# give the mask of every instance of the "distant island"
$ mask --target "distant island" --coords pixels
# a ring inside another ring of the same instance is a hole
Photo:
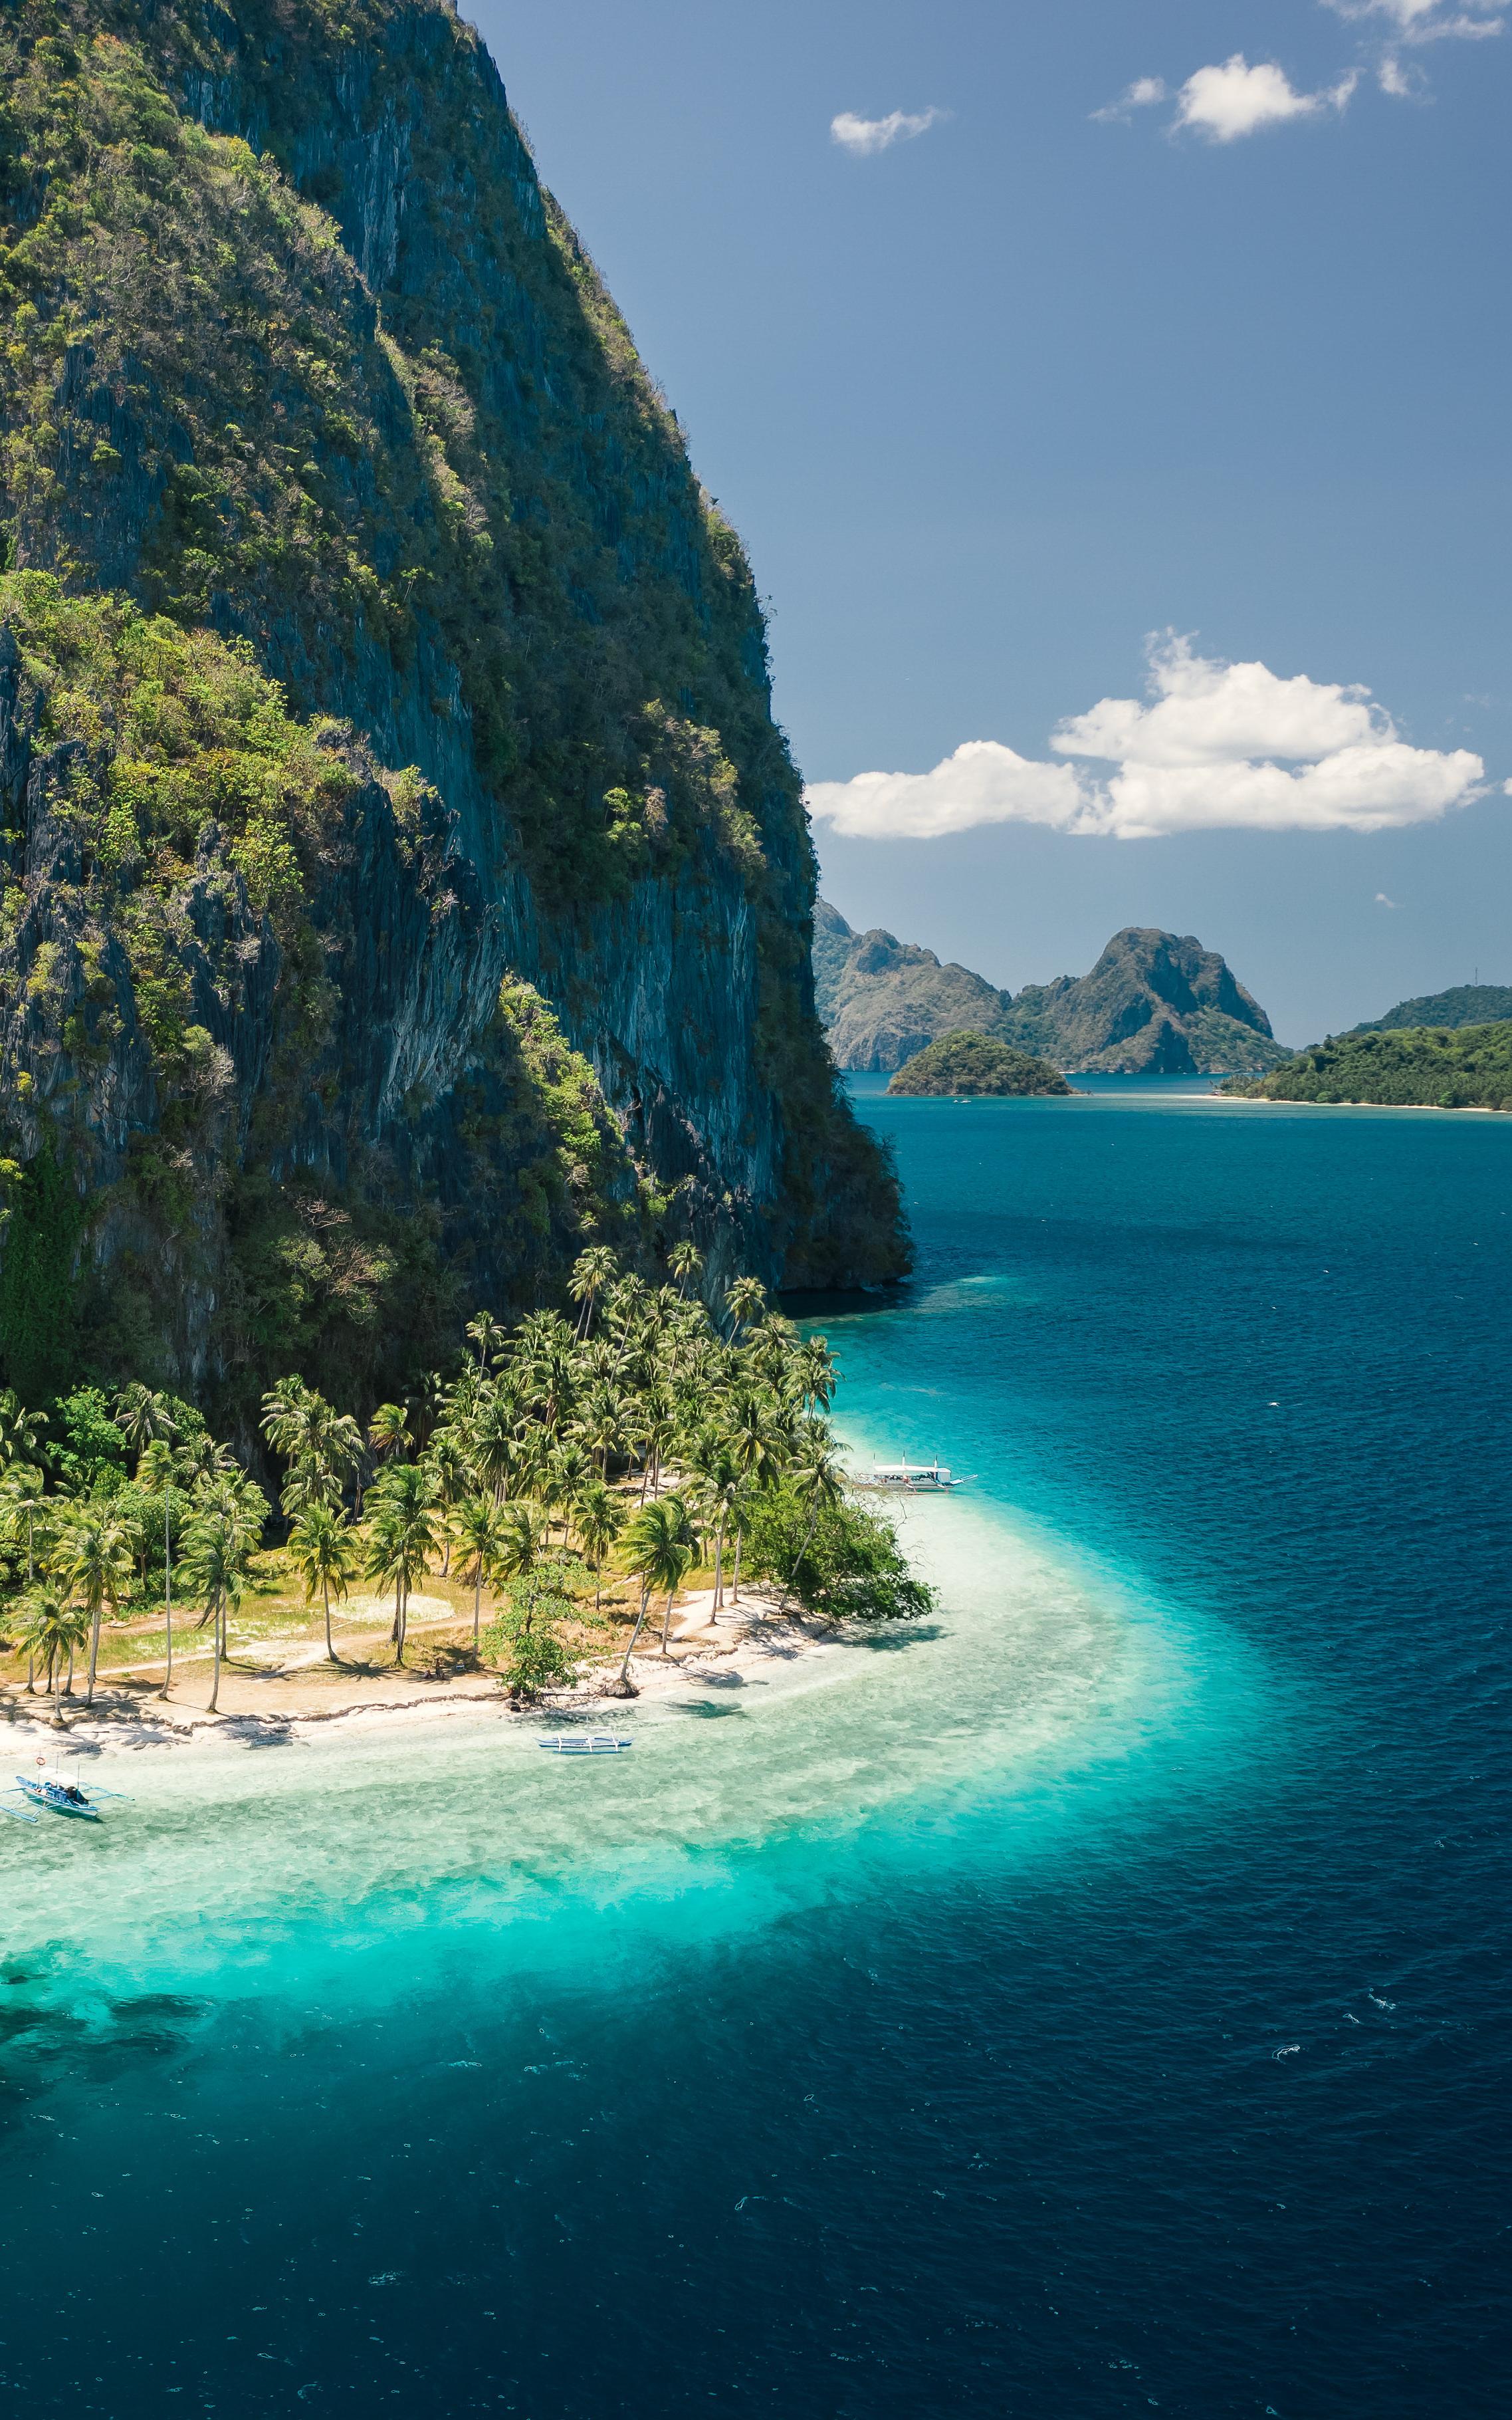
[[[1459,1029],[1512,1019],[1512,986],[1476,985],[1459,985],[1433,995],[1418,997],[1399,1003],[1382,1017],[1350,1028],[1344,1039],[1365,1033],[1412,1029]]]
[[[916,1054],[890,1078],[887,1094],[901,1095],[1071,1095],[1072,1089],[1058,1071],[1043,1060],[1022,1053],[990,1036],[964,1029],[945,1035]]]
[[[1274,1039],[1267,1015],[1219,955],[1195,939],[1148,928],[1128,927],[1113,937],[1090,974],[1026,987],[1015,997],[971,970],[878,928],[857,935],[833,907],[821,899],[815,906],[813,957],[816,1003],[838,1064],[848,1069],[893,1073],[934,1043],[967,1031],[977,1032],[1060,1069],[1123,1073],[1263,1075],[1290,1056]]]
[[[1231,1080],[1219,1088],[1227,1094],[1267,1100],[1512,1110],[1512,1019],[1458,1028],[1365,1028],[1306,1049],[1258,1081]]]

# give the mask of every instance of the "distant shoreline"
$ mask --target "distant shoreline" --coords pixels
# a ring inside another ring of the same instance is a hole
[[[1225,1094],[1215,1085],[1208,1097],[1217,1098],[1237,1106],[1326,1109],[1355,1109],[1383,1111],[1418,1113],[1425,1111],[1447,1115],[1480,1115],[1494,1118],[1506,1114],[1483,1104],[1448,1105],[1430,1102],[1416,1103],[1352,1101],[1326,1101],[1270,1095]]]

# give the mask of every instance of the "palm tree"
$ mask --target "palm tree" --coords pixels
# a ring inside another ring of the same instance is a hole
[[[170,1694],[173,1667],[173,1617],[172,1599],[173,1548],[172,1527],[174,1465],[171,1448],[164,1437],[151,1439],[138,1457],[137,1484],[152,1494],[162,1494],[163,1499],[166,1656],[164,1679],[158,1695],[165,1701]]]
[[[261,1426],[274,1450],[283,1455],[288,1466],[281,1499],[285,1513],[296,1514],[313,1502],[339,1503],[347,1480],[361,1467],[363,1436],[351,1415],[337,1414],[327,1399],[297,1376],[290,1376],[264,1395]]]
[[[467,1323],[465,1333],[477,1348],[480,1369],[486,1367],[488,1360],[497,1356],[506,1340],[508,1331],[501,1322],[486,1311],[482,1311]]]
[[[54,1683],[59,1667],[66,1658],[71,1672],[73,1659],[88,1636],[88,1617],[83,1608],[74,1606],[54,1591],[40,1591],[23,1605],[19,1642],[25,1647],[33,1668],[39,1659],[43,1668],[45,1689],[54,1701],[54,1719],[61,1722]]]
[[[716,1524],[715,1584],[708,1626],[714,1626],[723,1604],[723,1555],[727,1526],[739,1499],[743,1480],[742,1466],[716,1431],[701,1439],[696,1461],[699,1503]]]
[[[177,1435],[177,1424],[172,1416],[166,1397],[135,1381],[117,1395],[112,1418],[129,1448],[139,1457],[146,1448],[155,1440],[170,1441]]]
[[[624,1415],[612,1387],[600,1383],[580,1400],[569,1432],[588,1451],[598,1458],[600,1479],[606,1481],[609,1454],[619,1450],[624,1437]]]
[[[373,1512],[365,1565],[368,1577],[395,1588],[395,1609],[393,1632],[396,1667],[403,1667],[409,1598],[416,1579],[423,1579],[439,1543],[440,1515],[436,1508],[432,1475],[423,1466],[400,1462],[390,1464],[369,1492],[369,1502],[378,1504]]]
[[[176,1460],[180,1475],[188,1486],[222,1478],[235,1471],[238,1466],[229,1449],[216,1441],[206,1429],[186,1438],[177,1450]]]
[[[840,1500],[844,1479],[830,1443],[828,1432],[820,1422],[810,1422],[800,1438],[795,1455],[785,1473],[785,1482],[798,1501],[809,1506],[809,1523],[779,1610],[785,1612],[802,1562],[811,1543],[821,1510]]]
[[[255,1539],[234,1507],[219,1501],[207,1504],[193,1519],[186,1532],[180,1568],[181,1577],[190,1594],[198,1597],[204,1607],[201,1624],[213,1618],[212,1686],[208,1711],[216,1712],[223,1662],[227,1652],[229,1611],[239,1606]]]
[[[725,1303],[730,1321],[730,1339],[733,1342],[741,1328],[759,1320],[765,1306],[765,1292],[758,1280],[750,1277],[743,1277],[735,1280],[726,1293]]]
[[[424,1460],[434,1480],[436,1500],[447,1516],[471,1493],[472,1476],[468,1458],[460,1440],[446,1429],[437,1429]],[[449,1523],[443,1527],[442,1578],[449,1574],[454,1532]]]
[[[31,1462],[38,1450],[39,1431],[47,1425],[46,1415],[32,1410],[23,1404],[13,1388],[8,1387],[0,1392],[0,1466]]]
[[[476,1495],[466,1497],[454,1512],[449,1534],[457,1544],[474,1592],[473,1652],[476,1657],[481,1648],[481,1587],[494,1568],[499,1540],[500,1510],[487,1496]]]
[[[624,1528],[626,1513],[621,1498],[600,1481],[592,1481],[581,1490],[573,1506],[573,1519],[579,1541],[595,1576],[595,1611],[600,1604],[603,1559]]]
[[[517,1473],[520,1452],[518,1426],[514,1402],[502,1388],[495,1388],[480,1410],[472,1440],[473,1452],[479,1474],[493,1490],[496,1502],[505,1502]]]
[[[658,1489],[662,1458],[676,1438],[677,1425],[671,1399],[666,1388],[653,1386],[644,1390],[640,1400],[635,1435],[644,1458],[640,1502],[644,1504],[648,1490],[654,1496]]]
[[[561,1447],[549,1456],[546,1466],[545,1483],[539,1491],[539,1499],[545,1508],[562,1520],[564,1546],[570,1546],[573,1511],[578,1499],[594,1477],[592,1458],[580,1444],[570,1442]]]
[[[594,1246],[580,1254],[573,1268],[568,1284],[569,1296],[580,1306],[580,1315],[576,1333],[580,1342],[590,1334],[596,1297],[618,1276],[618,1263],[612,1250],[606,1246]]]
[[[543,1512],[534,1504],[517,1502],[503,1508],[499,1516],[492,1569],[503,1580],[527,1576],[541,1557],[548,1544],[548,1525]]]
[[[679,1496],[670,1494],[641,1508],[625,1533],[624,1553],[626,1569],[640,1580],[640,1606],[622,1666],[619,1686],[622,1693],[629,1693],[628,1667],[643,1623],[652,1592],[667,1591],[661,1651],[666,1655],[671,1606],[696,1551],[687,1509]]]
[[[683,1240],[673,1246],[668,1257],[668,1265],[673,1278],[678,1280],[680,1297],[686,1297],[689,1281],[702,1274],[704,1265],[703,1257],[690,1241]]]
[[[411,1442],[408,1409],[405,1405],[390,1402],[378,1404],[368,1425],[368,1440],[380,1462],[397,1458]]]
[[[825,1338],[814,1336],[804,1341],[798,1349],[793,1365],[802,1402],[812,1410],[830,1402],[835,1391],[837,1376],[834,1361]]]
[[[96,1682],[100,1625],[107,1604],[114,1615],[131,1590],[135,1534],[131,1526],[109,1511],[91,1507],[79,1512],[60,1537],[52,1558],[54,1574],[69,1594],[79,1595],[89,1621],[90,1653],[85,1704],[92,1705]]]
[[[334,1652],[331,1623],[331,1594],[344,1600],[359,1561],[356,1541],[343,1514],[330,1504],[315,1501],[306,1506],[293,1526],[288,1540],[288,1554],[302,1581],[306,1604],[319,1590],[323,1604],[327,1657],[332,1663],[339,1661]]]

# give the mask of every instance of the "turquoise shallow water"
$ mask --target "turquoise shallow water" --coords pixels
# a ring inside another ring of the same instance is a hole
[[[445,1722],[298,1746],[124,1760],[132,1802],[105,1827],[0,1838],[0,2225],[8,2282],[0,2379],[39,2402],[92,2411],[660,2412],[757,2406],[795,2413],[1490,2412],[1496,2403],[1506,2222],[1493,2159],[1507,2075],[1504,2016],[1511,1124],[1455,1116],[1268,1110],[1138,1086],[1072,1103],[885,1103],[862,1084],[862,1108],[896,1140],[921,1251],[917,1283],[895,1308],[824,1320],[846,1371],[839,1415],[858,1453],[933,1452],[980,1477],[968,1497],[907,1509],[912,1544],[942,1589],[936,1622],[636,1714],[637,1752],[610,1767],[557,1766],[512,1726]]]

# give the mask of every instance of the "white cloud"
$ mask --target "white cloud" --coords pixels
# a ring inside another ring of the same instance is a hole
[[[1196,656],[1187,641],[1168,636],[1150,646],[1151,700],[1107,699],[1057,725],[1049,743],[1057,755],[1112,764],[1117,769],[1102,780],[1077,766],[1030,760],[996,741],[969,741],[926,774],[870,772],[844,783],[815,783],[807,794],[810,813],[848,837],[930,838],[997,822],[1030,822],[1067,832],[1136,839],[1210,829],[1375,830],[1435,819],[1482,795],[1484,766],[1472,752],[1420,750],[1401,741],[1388,715],[1359,687],[1277,676],[1261,663],[1227,664]]]
[[[1242,54],[1236,54],[1224,63],[1201,68],[1189,77],[1178,95],[1177,127],[1191,130],[1216,143],[1227,143],[1273,125],[1343,110],[1355,90],[1359,76],[1352,70],[1333,86],[1312,94],[1296,92],[1282,68],[1271,62],[1248,63]]]
[[[1389,909],[1395,909],[1398,907],[1397,903],[1383,892],[1378,892],[1375,895],[1375,904],[1379,904]]]
[[[870,119],[847,111],[838,114],[830,123],[831,140],[856,156],[868,156],[891,147],[894,143],[921,136],[947,115],[945,111],[932,107],[915,115],[896,110],[885,117]]]
[[[1085,806],[1082,782],[1072,768],[1029,760],[994,740],[967,742],[928,774],[868,772],[847,782],[812,783],[806,794],[810,813],[845,836],[933,838],[991,823],[1020,820],[1067,830],[1078,830]]]
[[[1443,6],[1443,0],[1324,0],[1335,13],[1350,21],[1383,20],[1394,28],[1397,38],[1413,45],[1449,39],[1478,39],[1501,34],[1506,22],[1502,0],[1459,0],[1459,5]]]
[[[1165,82],[1157,77],[1148,76],[1134,80],[1118,101],[1091,114],[1096,122],[1127,122],[1132,110],[1159,104],[1167,97]]]

